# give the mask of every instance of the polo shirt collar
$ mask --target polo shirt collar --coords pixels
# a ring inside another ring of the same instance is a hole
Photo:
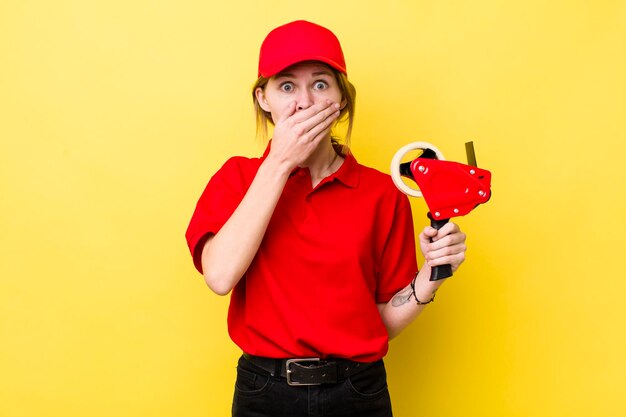
[[[349,149],[345,145],[342,149],[342,155],[345,160],[338,170],[330,176],[328,180],[337,179],[345,185],[352,188],[357,188],[359,181],[359,175],[360,165]],[[261,158],[263,160],[266,158],[270,151],[271,145],[271,140],[270,140]],[[292,174],[301,169],[297,167],[292,172]]]
[[[347,147],[344,147],[342,154],[345,159],[343,163],[340,167],[331,177],[333,177],[340,181],[345,185],[352,188],[357,188],[359,181],[359,173],[360,167],[357,161],[351,152]]]

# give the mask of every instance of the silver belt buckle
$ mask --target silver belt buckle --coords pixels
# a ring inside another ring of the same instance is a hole
[[[300,358],[296,359],[290,359],[286,361],[286,378],[288,385],[293,386],[303,386],[318,385],[322,385],[319,383],[295,382],[291,380],[291,373],[292,375],[291,365],[295,363],[296,364],[303,362],[320,362],[320,358]]]

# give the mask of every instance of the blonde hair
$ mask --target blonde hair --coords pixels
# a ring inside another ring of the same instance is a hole
[[[350,139],[354,121],[356,94],[356,89],[353,84],[349,81],[347,75],[331,67],[329,67],[333,73],[337,82],[342,95],[342,100],[346,100],[346,104],[341,111],[336,123],[348,122],[345,137],[343,142],[344,152],[349,151]],[[270,113],[262,109],[257,99],[256,94],[257,88],[265,89],[269,80],[270,79],[260,76],[253,85],[252,90],[252,95],[256,119],[257,136],[267,140],[268,133],[268,123],[274,124]],[[331,139],[336,149],[341,146],[338,138],[333,136]]]

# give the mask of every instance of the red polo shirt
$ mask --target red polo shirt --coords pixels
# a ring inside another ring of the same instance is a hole
[[[362,361],[374,361],[384,357],[388,348],[388,336],[376,305],[390,300],[393,295],[408,284],[417,270],[413,224],[408,198],[397,190],[389,176],[371,168],[360,165],[352,155],[348,155],[339,170],[312,189],[308,168],[297,168],[289,178],[278,202],[258,252],[245,275],[232,291],[228,317],[228,327],[231,338],[243,351],[254,355],[279,358],[312,357],[339,357]],[[267,152],[262,158],[233,157],[213,176],[199,200],[186,234],[187,241],[197,269],[201,272],[201,251],[206,236],[217,233],[236,208],[246,192]]]

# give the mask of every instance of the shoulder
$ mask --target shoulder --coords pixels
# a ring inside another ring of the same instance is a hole
[[[233,156],[226,160],[224,163],[212,177],[210,181],[217,181],[230,183],[231,182],[241,182],[254,177],[261,164],[261,158],[252,158],[241,156]]]
[[[408,203],[408,197],[399,190],[394,184],[390,174],[381,171],[375,168],[358,163],[359,174],[360,178],[359,180],[360,186],[364,187],[369,190],[397,202],[404,202]]]
[[[252,158],[240,156],[233,156],[226,160],[219,169],[211,174],[202,194],[201,200],[212,198],[216,195],[220,195],[229,194],[238,195],[245,192],[253,180],[261,163],[261,158]]]
[[[392,184],[390,175],[379,170],[375,168],[361,164],[362,163],[357,163],[359,168],[360,172],[364,179],[368,179],[375,182],[376,184],[387,185],[391,182],[391,186]]]
[[[367,205],[383,216],[393,216],[405,211],[410,214],[411,209],[408,197],[399,190],[395,185],[389,174],[372,167],[357,162],[353,155],[348,156],[349,161],[347,178],[349,183],[353,184],[356,195],[361,196],[358,200],[362,204],[365,200]]]
[[[223,171],[235,171],[250,170],[250,169],[257,170],[261,163],[261,158],[253,158],[242,156],[233,156],[227,159],[218,172]]]

